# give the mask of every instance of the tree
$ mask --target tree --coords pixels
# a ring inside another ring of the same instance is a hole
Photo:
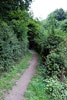
[[[64,10],[61,8],[62,9],[58,9],[53,12],[55,15],[56,20],[61,21],[65,19],[66,19],[66,15]]]
[[[66,20],[62,21],[60,26],[62,30],[67,32],[67,18]]]
[[[2,17],[6,18],[8,14],[12,11],[17,10],[19,8],[23,10],[25,9],[28,10],[30,3],[31,5],[32,0],[0,0],[0,15],[1,19]]]

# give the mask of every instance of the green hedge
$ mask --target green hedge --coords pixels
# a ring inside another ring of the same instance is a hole
[[[2,22],[0,26],[0,71],[7,71],[9,68],[10,67],[16,63],[18,62],[16,61],[19,61],[22,56],[21,52],[21,48],[20,44],[13,31],[11,27],[9,26],[4,22]]]

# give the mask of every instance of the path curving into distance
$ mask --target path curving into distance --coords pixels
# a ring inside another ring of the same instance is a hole
[[[36,53],[32,53],[33,57],[34,58],[30,61],[30,65],[29,66],[19,80],[17,81],[16,86],[14,86],[12,90],[9,91],[9,94],[7,94],[4,100],[24,100],[24,93],[26,92],[27,88],[28,85],[31,80],[32,77],[36,70],[37,60],[38,58]]]

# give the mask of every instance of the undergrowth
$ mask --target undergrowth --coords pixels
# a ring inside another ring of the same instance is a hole
[[[43,74],[44,72],[42,67],[39,63],[37,66],[37,71],[35,75],[33,76],[32,80],[29,85],[26,93],[25,94],[25,99],[23,100],[67,100],[67,84],[59,81],[57,77],[56,76],[50,77],[45,74]],[[39,62],[40,64],[40,59]],[[47,76],[42,76],[45,75]]]
[[[24,58],[19,62],[21,63],[11,68],[10,72],[6,72],[2,73],[2,75],[0,77],[0,100],[2,99],[3,100],[4,96],[5,93],[9,91],[8,90],[12,89],[12,86],[16,84],[16,80],[20,78],[20,77],[23,73],[26,68],[28,67],[29,63],[28,63],[31,58],[32,58],[32,54],[28,53],[27,53],[25,57],[24,55]]]

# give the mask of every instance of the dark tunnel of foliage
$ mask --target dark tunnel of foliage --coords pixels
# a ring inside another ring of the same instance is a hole
[[[4,73],[5,72],[10,71],[11,68],[18,63],[20,63],[20,61],[29,51],[29,49],[33,49],[36,50],[41,57],[41,62],[40,66],[42,70],[43,69],[42,75],[45,80],[48,76],[49,82],[53,82],[50,79],[54,77],[55,75],[60,81],[64,82],[66,78],[67,74],[66,72],[67,70],[67,12],[62,9],[58,9],[48,15],[47,19],[40,21],[38,20],[40,19],[34,19],[32,14],[29,11],[28,13],[29,7],[30,3],[31,5],[32,0],[0,0],[0,73]],[[61,100],[65,100],[63,97]],[[51,88],[55,88],[55,89],[57,88],[53,87]],[[55,99],[53,100],[57,100],[59,99]]]

